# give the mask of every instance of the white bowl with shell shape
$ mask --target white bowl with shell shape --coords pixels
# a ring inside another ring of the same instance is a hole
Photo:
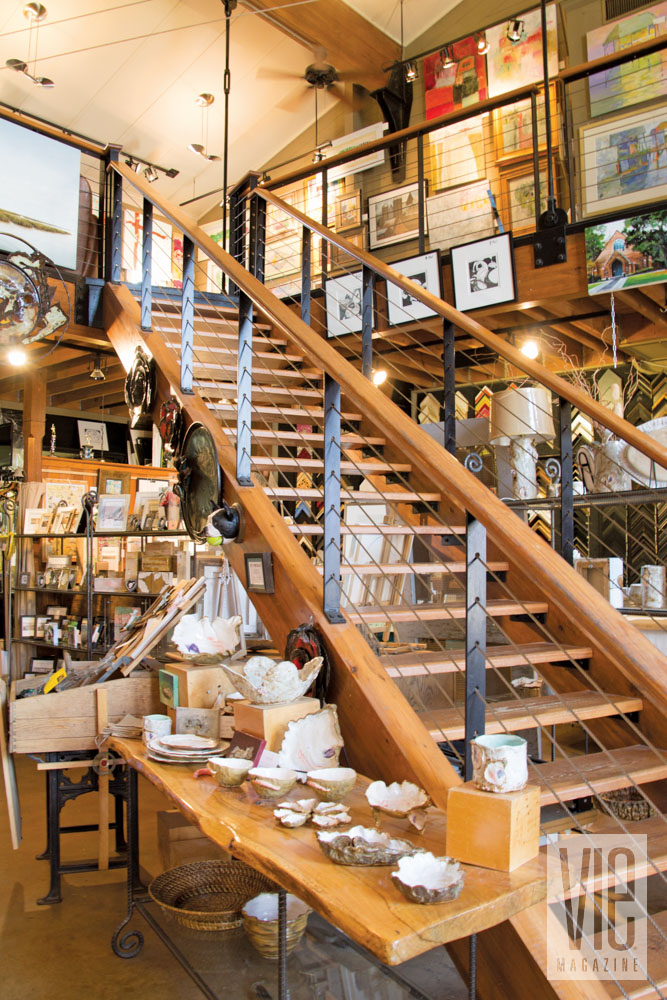
[[[375,823],[378,827],[382,813],[394,817],[407,819],[418,832],[423,832],[426,819],[425,811],[431,804],[431,799],[425,790],[408,781],[395,782],[388,785],[382,781],[374,781],[368,787],[365,794],[372,811]]]
[[[264,656],[253,656],[243,664],[242,673],[227,664],[222,664],[223,669],[239,692],[253,704],[261,705],[290,703],[303,696],[316,679],[323,662],[323,657],[316,657],[305,663],[300,671],[292,661],[276,661]]]
[[[219,756],[215,756],[207,759],[207,764],[216,780],[221,786],[228,787],[240,786],[247,777],[249,771],[252,767],[252,761],[238,758],[227,758]]]
[[[464,874],[458,862],[449,857],[436,857],[430,852],[422,852],[409,856],[405,856],[398,861],[398,870],[391,873],[392,880],[406,898],[412,902],[426,904],[439,903],[456,899],[462,890],[464,882]]]
[[[307,773],[306,784],[311,788],[324,800],[339,802],[353,789],[358,774],[354,769],[343,767],[313,769]]]
[[[269,799],[280,797],[287,794],[294,786],[297,780],[297,773],[290,769],[265,767],[253,767],[248,772],[248,779],[260,798]]]
[[[326,856],[337,864],[360,866],[375,866],[396,864],[402,857],[420,850],[410,842],[399,838],[393,838],[388,834],[375,829],[358,825],[343,831],[317,831],[316,836],[320,847]]]

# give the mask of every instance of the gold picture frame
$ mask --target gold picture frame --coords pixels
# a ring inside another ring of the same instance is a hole
[[[344,194],[339,197],[336,203],[336,231],[343,232],[358,228],[361,224],[361,191],[357,190],[348,194]]]

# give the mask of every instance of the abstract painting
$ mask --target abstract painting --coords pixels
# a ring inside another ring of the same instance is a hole
[[[582,127],[580,131],[582,178],[582,203],[585,216],[663,199],[667,196],[667,107],[663,107]]]
[[[503,175],[503,220],[514,234],[536,229],[535,200],[535,180],[532,165],[520,167]],[[540,214],[547,209],[547,178],[545,168],[540,168]]]
[[[488,92],[490,97],[495,97],[521,87],[543,81],[543,67],[541,14],[539,9],[520,16],[521,36],[518,42],[511,42],[507,36],[508,21],[503,22],[487,30],[486,37],[490,46],[487,58]],[[553,78],[558,72],[557,16],[555,4],[549,4],[547,8],[547,36],[549,76]]]
[[[429,150],[431,162],[431,175],[435,191],[478,180],[486,175],[484,124],[489,115],[483,114],[433,131],[429,135]]]
[[[141,284],[142,278],[143,211],[139,209],[124,208],[123,234],[121,251],[122,263],[122,277],[125,282]],[[172,269],[172,225],[162,219],[155,217],[153,224],[151,282],[156,287],[169,287],[173,286]]]
[[[529,98],[498,109],[493,112],[495,145],[497,159],[508,159],[523,156],[532,153],[533,144],[532,129],[532,104]],[[537,115],[538,149],[543,150],[546,146],[546,125],[544,92],[537,94]],[[559,143],[559,130],[560,126],[555,84],[550,84],[550,100],[552,145],[555,149]]]
[[[667,49],[593,75],[589,78],[590,116],[595,117],[662,96],[667,88]],[[659,36],[667,32],[667,1],[633,13],[626,17],[593,30],[587,33],[587,52],[589,60],[597,59]]]
[[[459,243],[493,235],[495,231],[495,223],[488,191],[489,184],[486,179],[480,182],[451,190],[427,198],[426,207],[428,222],[430,248],[445,250]]]
[[[427,121],[441,115],[474,105],[487,98],[486,58],[478,52],[476,40],[472,35],[450,45],[451,63],[446,66],[440,52],[424,57],[424,76],[426,115]]]

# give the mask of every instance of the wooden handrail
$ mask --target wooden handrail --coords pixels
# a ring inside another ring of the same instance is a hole
[[[370,422],[409,457],[412,463],[445,497],[483,523],[502,552],[520,562],[524,573],[567,614],[643,696],[650,700],[657,710],[667,714],[667,658],[627,621],[564,560],[475,477],[341,355],[333,345],[313,331],[296,314],[205,233],[182,210],[159,197],[146,181],[121,163],[111,163],[110,168],[118,172],[212,259],[269,319],[322,370],[334,375],[347,399],[363,410]],[[391,279],[417,297],[423,297],[422,288],[387,267]],[[427,303],[439,311],[445,305],[454,319],[462,315],[433,296],[428,296]],[[656,460],[667,465],[662,448]]]
[[[624,64],[642,56],[646,56],[667,47],[667,35],[661,35],[656,38],[641,42],[619,52],[615,52],[597,59],[564,69],[558,75],[557,79],[565,83],[571,83],[605,69]]]
[[[14,111],[7,107],[0,105],[0,118],[13,122],[31,130],[57,140],[103,160],[108,146],[84,138],[71,133],[64,129],[32,117],[28,112]]]
[[[285,202],[272,192],[262,187],[256,190],[257,194],[339,248],[354,257],[359,263],[368,267],[376,274],[406,291],[410,296],[420,301],[442,317],[469,333],[505,360],[571,403],[597,423],[602,425],[627,442],[658,465],[667,468],[667,449],[624,419],[619,417],[564,378],[553,373],[539,362],[530,360],[517,349],[470,317],[455,308],[366,251],[360,249],[345,238],[321,225]],[[561,317],[559,321],[565,322],[568,317]]]

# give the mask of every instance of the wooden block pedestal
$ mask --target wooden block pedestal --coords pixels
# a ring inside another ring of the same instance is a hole
[[[303,697],[293,702],[266,706],[240,702],[234,706],[234,728],[266,741],[266,749],[277,752],[280,748],[289,722],[300,719],[310,714],[320,711],[319,699]]]
[[[509,872],[538,855],[540,825],[540,794],[538,786],[528,785],[520,791],[503,794],[481,791],[471,782],[449,789],[447,804],[446,854],[463,863]]]
[[[161,688],[161,701],[170,707],[211,708],[221,692],[225,695],[234,691],[234,687],[221,667],[182,663],[170,663],[160,672]]]

